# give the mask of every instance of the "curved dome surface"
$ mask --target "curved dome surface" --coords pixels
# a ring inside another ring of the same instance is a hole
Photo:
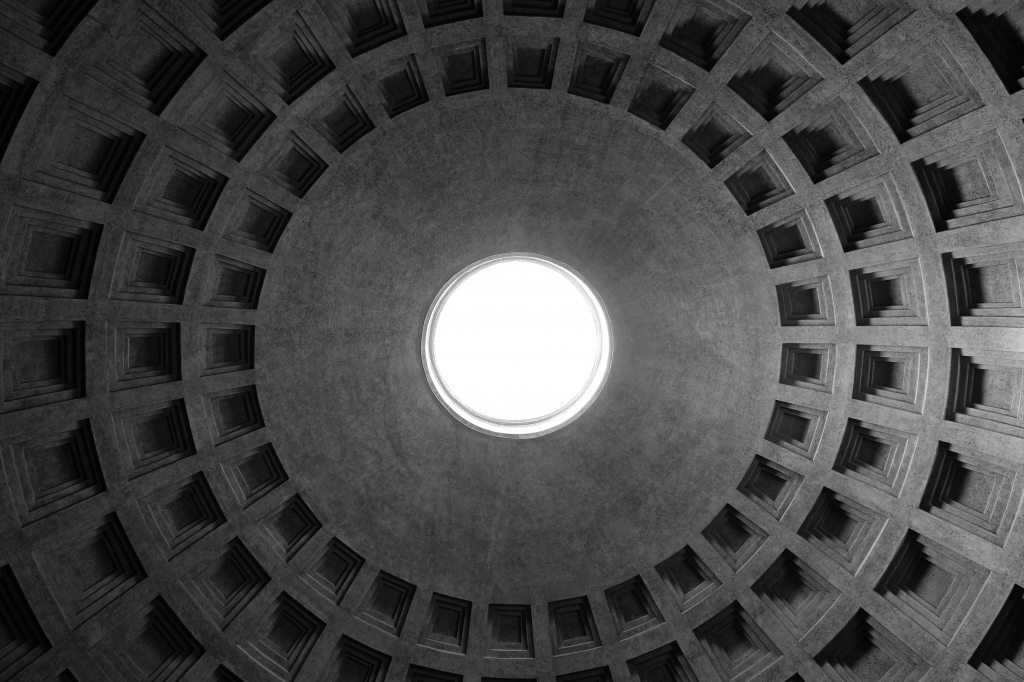
[[[287,469],[309,478],[309,494],[340,524],[339,535],[357,546],[373,546],[381,535],[403,540],[384,549],[390,565],[456,592],[499,590],[519,598],[563,584],[567,591],[633,571],[679,544],[679,526],[664,519],[706,516],[714,497],[735,485],[731,472],[750,458],[735,447],[736,439],[755,441],[760,401],[747,382],[770,385],[778,348],[764,338],[776,325],[770,293],[761,284],[756,242],[714,238],[730,228],[687,188],[651,182],[650,176],[681,177],[680,154],[668,154],[634,126],[621,125],[587,145],[563,143],[572,130],[601,128],[603,115],[570,105],[544,116],[528,111],[501,120],[485,101],[471,115],[490,122],[477,138],[457,134],[471,125],[460,111],[445,115],[453,134],[420,141],[415,158],[408,152],[400,169],[390,168],[391,149],[405,149],[410,141],[399,133],[364,151],[387,170],[367,179],[323,184],[324,189],[345,187],[364,202],[325,196],[305,230],[308,238],[281,245],[280,286],[269,280],[262,298],[257,357],[267,359],[261,399]],[[449,415],[432,394],[424,376],[419,350],[423,320],[437,291],[463,266],[496,253],[527,249],[564,262],[585,275],[602,296],[615,334],[616,358],[602,395],[571,427],[528,443],[508,442],[471,431]],[[456,162],[444,175],[454,191],[440,201],[431,195],[437,159],[443,154],[481,159],[463,170]],[[547,135],[546,158],[530,161],[530,172],[549,179],[542,183],[509,183],[537,135]],[[600,153],[609,159],[562,180],[556,169]],[[623,176],[621,159],[644,153],[648,172]],[[701,235],[708,248],[688,249],[686,240]],[[693,160],[684,158],[690,174],[700,173]]]
[[[5,46],[0,51],[0,349],[4,371],[0,407],[0,679],[330,679],[398,682],[482,680],[999,679],[1024,677],[1024,569],[1020,563],[1024,365],[1024,205],[1018,168],[1024,147],[1024,12],[1013,7],[948,3],[552,0],[63,1],[0,5]],[[420,364],[423,321],[438,290],[463,267],[496,253],[535,252],[572,267],[602,296],[614,332],[615,358],[604,390],[567,428],[529,440],[496,438],[465,427],[435,399]]]

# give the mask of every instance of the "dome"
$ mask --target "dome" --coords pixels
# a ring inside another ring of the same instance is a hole
[[[1024,367],[1024,199],[1018,167],[1024,155],[1024,11],[1010,4],[850,0],[176,0],[35,0],[0,4],[0,357],[0,509],[0,680],[359,680],[366,682],[1024,679],[1024,528],[1021,517]],[[425,349],[425,324],[454,277],[499,254],[536,254],[581,281],[608,322],[608,372],[565,424],[518,439],[479,430],[446,405]]]

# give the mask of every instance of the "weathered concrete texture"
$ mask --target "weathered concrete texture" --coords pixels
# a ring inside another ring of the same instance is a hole
[[[752,679],[1024,679],[1022,411],[1024,218],[1019,159],[1024,158],[1024,11],[1007,3],[815,1],[523,0],[257,0],[253,2],[68,0],[0,5],[0,554],[0,679],[334,679],[355,660],[364,681]],[[504,251],[533,251],[570,264],[598,290],[610,313],[616,351],[607,387],[571,427],[531,441],[498,440],[460,426],[432,397],[419,363],[422,322],[437,289],[467,263]]]

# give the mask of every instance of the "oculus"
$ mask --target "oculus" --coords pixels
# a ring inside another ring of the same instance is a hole
[[[547,258],[529,253],[507,253],[486,258],[468,266],[450,279],[435,297],[424,325],[422,349],[423,365],[429,385],[442,404],[461,422],[478,431],[507,438],[531,438],[550,433],[569,424],[589,407],[601,391],[609,370],[612,354],[612,335],[606,311],[597,293],[570,267]]]

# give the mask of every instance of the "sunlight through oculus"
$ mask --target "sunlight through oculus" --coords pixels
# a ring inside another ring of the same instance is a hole
[[[513,253],[484,258],[459,272],[441,289],[430,309],[423,333],[423,359],[428,382],[442,403],[459,420],[477,430],[504,437],[529,438],[549,433],[573,421],[593,402],[603,386],[611,362],[612,342],[606,312],[600,299],[576,273],[566,266],[534,254]]]

